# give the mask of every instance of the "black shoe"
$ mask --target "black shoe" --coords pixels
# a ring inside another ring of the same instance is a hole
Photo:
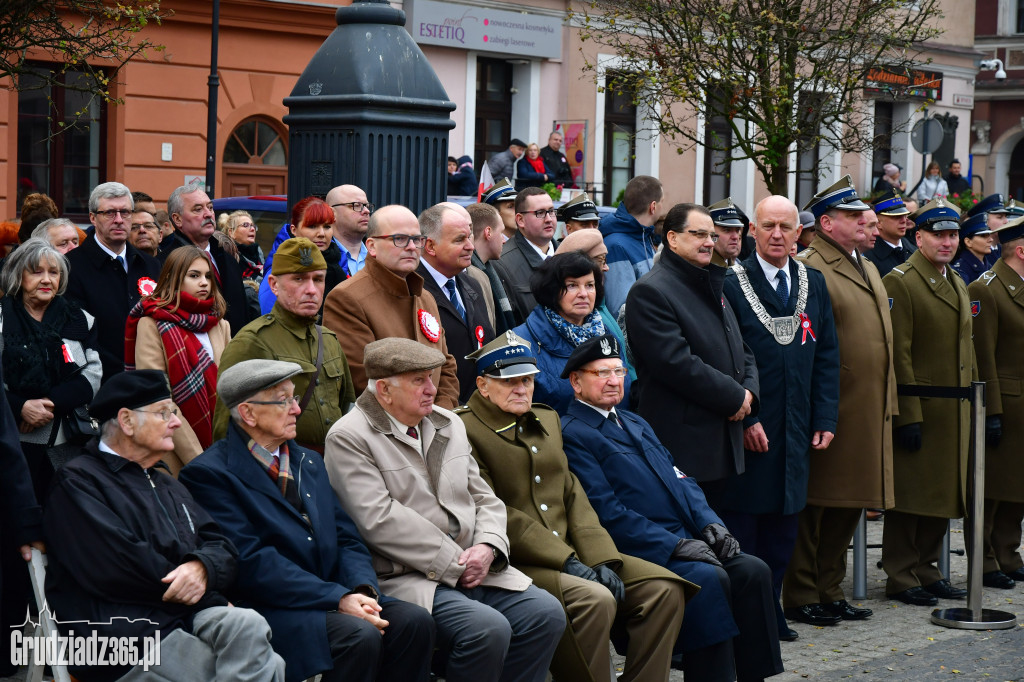
[[[779,632],[779,640],[784,641],[790,642],[798,639],[799,635],[796,631],[792,629],[787,627]]]
[[[833,614],[825,609],[821,604],[810,604],[799,607],[792,607],[784,609],[784,614],[787,619],[796,621],[815,626],[823,626],[834,625],[840,622],[841,617]]]
[[[887,595],[888,598],[895,599],[910,605],[927,606],[932,606],[937,605],[938,601],[937,597],[930,593],[920,586],[916,586],[898,593]]]
[[[823,604],[824,609],[844,620],[862,620],[870,617],[873,613],[871,609],[854,607],[845,600],[841,600],[828,604]]]
[[[1005,573],[1008,577],[1017,582],[1024,582],[1024,568],[1019,568],[1013,571]]]
[[[961,599],[967,596],[967,590],[960,588],[956,588],[951,585],[948,579],[943,579],[923,587],[927,592],[940,598],[949,599]]]
[[[1011,589],[1015,587],[1015,581],[1002,571],[997,570],[989,572],[983,574],[983,585],[986,587],[991,587],[1003,589]]]

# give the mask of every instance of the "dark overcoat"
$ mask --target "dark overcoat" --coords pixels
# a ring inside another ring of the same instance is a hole
[[[753,392],[752,416],[758,413],[759,386],[754,355],[743,341],[736,316],[722,293],[726,269],[713,265],[700,269],[665,248],[658,263],[631,287],[626,304],[627,333],[638,376],[637,412],[650,423],[659,439],[672,454],[676,465],[699,482],[720,480],[744,472],[743,424],[727,420],[743,405],[746,390]]]
[[[533,273],[545,260],[530,244],[521,231],[517,230],[513,236],[503,244],[501,258],[490,261],[494,267],[512,306],[516,325],[522,324],[537,304],[530,287],[530,279]]]
[[[140,283],[147,278],[155,284],[158,280],[161,269],[160,261],[126,244],[127,271],[96,244],[96,236],[88,238],[77,248],[67,254],[70,271],[66,295],[77,302],[96,319],[97,347],[103,368],[103,382],[124,369],[125,326],[129,311],[141,299]]]
[[[464,404],[475,390],[476,364],[474,360],[466,360],[465,356],[475,351],[494,338],[494,333],[488,318],[483,291],[478,282],[466,272],[461,273],[455,277],[457,288],[467,315],[466,320],[459,315],[446,292],[439,287],[431,274],[421,262],[417,271],[423,279],[424,283],[423,287],[433,295],[439,314],[441,326],[444,328],[448,351],[454,357],[459,387],[459,404]]]
[[[467,405],[455,411],[463,420],[482,477],[506,505],[510,563],[527,575],[539,586],[558,598],[564,604],[559,576],[566,560],[574,554],[586,565],[610,564],[626,585],[650,579],[667,579],[683,582],[677,575],[651,562],[619,553],[612,538],[602,526],[579,481],[569,470],[563,447],[559,417],[551,408],[535,402],[530,411],[518,417],[503,411],[475,391]],[[583,681],[592,679],[589,668],[568,624],[553,659],[551,671],[555,679]],[[696,592],[695,586],[687,582],[687,599]]]
[[[710,507],[696,482],[674,467],[671,456],[658,440],[649,424],[633,413],[617,409],[622,428],[615,426],[592,408],[574,400],[562,420],[564,446],[570,469],[578,477],[601,523],[621,550],[666,568],[701,587],[700,593],[687,601],[680,639],[684,651],[697,650],[736,636],[738,629],[715,569],[711,564],[675,559],[672,554],[680,539],[688,538],[703,539],[701,529],[712,523],[725,524]]]
[[[908,238],[902,237],[900,243],[903,254],[897,254],[896,249],[881,238],[876,239],[875,246],[864,252],[863,257],[874,264],[880,276],[886,275],[892,268],[905,262],[917,248]]]
[[[918,250],[906,263],[893,269],[883,281],[892,303],[891,313],[894,336],[894,366],[898,384],[955,387],[968,387],[977,374],[972,336],[972,319],[966,285],[957,273],[948,266],[944,277]],[[901,395],[895,425],[922,424],[922,447],[913,453],[895,444],[894,465],[896,509],[902,512],[941,518],[961,518],[965,512],[968,443],[970,427],[969,400],[918,397]]]
[[[735,271],[729,270],[723,290],[738,319],[744,341],[754,353],[761,390],[759,415],[744,420],[744,429],[760,421],[768,440],[769,448],[767,453],[745,452],[746,471],[731,481],[715,501],[721,510],[758,514],[772,513],[795,514],[806,506],[810,461],[810,445],[813,432],[820,431],[836,432],[839,401],[839,350],[830,299],[823,275],[812,268],[805,268],[808,284],[807,302],[803,312],[810,326],[806,330],[800,327],[793,341],[786,345],[779,344],[758,318],[743,294]],[[794,316],[797,303],[799,282],[797,262],[789,258],[788,277],[793,286],[784,310],[756,256],[752,255],[742,262],[754,293],[771,317]]]
[[[993,268],[967,287],[973,311],[973,329],[979,379],[986,382],[986,415],[1001,415],[1002,437],[998,446],[986,448],[985,476],[985,498],[1024,504],[1024,393],[1024,356],[1021,352],[1021,345],[1024,340],[1024,281],[1002,258],[994,264]]]
[[[228,594],[237,605],[255,609],[266,618],[273,632],[272,646],[286,662],[286,679],[290,682],[308,678],[333,667],[323,613],[337,610],[341,597],[365,585],[379,592],[369,553],[350,517],[343,511],[330,485],[322,457],[289,441],[290,468],[308,521],[291,505],[247,447],[248,436],[232,423],[225,438],[218,441],[183,469],[178,477],[238,549],[238,577]]]

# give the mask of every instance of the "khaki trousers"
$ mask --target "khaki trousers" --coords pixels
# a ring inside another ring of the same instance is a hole
[[[783,580],[782,602],[785,608],[799,607],[810,604],[835,602],[844,599],[841,584],[846,574],[846,554],[861,514],[861,509],[828,507],[808,505],[800,512],[794,550]]]
[[[1022,519],[1024,519],[1024,503],[1019,503],[995,500],[986,498],[985,503],[983,535],[984,573],[1000,570],[1006,573],[1014,571],[1024,566],[1024,562],[1019,553],[1022,537]]]
[[[885,514],[883,533],[882,556],[883,567],[887,575],[886,594],[892,595],[917,586],[928,586],[944,578],[936,566],[948,525],[948,518],[929,517],[889,510]]]

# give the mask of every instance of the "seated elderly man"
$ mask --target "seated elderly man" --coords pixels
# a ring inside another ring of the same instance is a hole
[[[783,672],[774,607],[774,596],[769,568],[761,559],[741,553],[740,546],[709,507],[697,483],[673,466],[673,460],[648,423],[635,414],[616,408],[621,399],[624,373],[615,337],[606,334],[579,345],[568,360],[562,376],[570,379],[575,397],[562,421],[564,445],[570,469],[577,475],[601,522],[619,546],[702,586],[701,592],[689,602],[676,646],[686,677],[705,681],[758,680]]]
[[[456,410],[464,423],[482,476],[506,505],[511,553],[508,560],[563,603],[568,622],[552,662],[552,672],[556,680],[610,682],[609,638],[615,623],[628,635],[625,668],[620,680],[668,680],[673,646],[683,618],[686,593],[695,594],[694,586],[658,565],[619,553],[610,535],[603,529],[578,480],[570,473],[562,446],[558,414],[551,407],[532,403],[534,375],[539,372],[529,343],[510,331],[468,356],[477,361],[477,388],[465,407]]]
[[[342,510],[330,486],[321,455],[298,446],[294,440],[299,409],[292,377],[303,371],[297,363],[268,360],[246,360],[225,371],[218,380],[218,393],[232,416],[227,438],[216,442],[181,472],[180,479],[239,549],[239,575],[230,594],[236,604],[252,607],[272,625],[274,649],[286,660],[287,681],[300,681],[322,672],[322,682],[390,680],[396,682],[427,681],[433,649],[434,629],[429,613],[412,604],[381,597],[368,552],[348,515]]]
[[[444,676],[448,682],[542,682],[565,622],[561,607],[551,595],[532,585],[528,577],[508,565],[505,507],[481,478],[461,421],[450,411],[433,405],[437,389],[431,380],[432,372],[446,361],[445,353],[408,338],[386,338],[367,344],[363,358],[368,381],[354,408],[328,431],[325,460],[333,489],[369,546],[380,585],[386,593],[429,609],[434,617],[440,654],[448,660]]]
[[[98,390],[89,411],[102,425],[101,434],[55,475],[43,518],[49,556],[46,589],[48,601],[66,636],[71,628],[77,636],[125,637],[143,652],[146,639],[159,634],[160,664],[147,670],[121,665],[72,666],[68,670],[82,682],[114,680],[164,680],[185,682],[199,680],[284,680],[284,661],[271,649],[269,623],[255,610],[231,606],[223,594],[236,577],[236,550],[210,517],[174,477],[158,471],[163,457],[173,449],[172,434],[180,425],[165,373],[151,369],[117,374]]]

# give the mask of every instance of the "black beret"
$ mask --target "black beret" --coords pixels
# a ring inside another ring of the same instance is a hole
[[[166,374],[159,370],[138,370],[118,373],[101,386],[89,407],[89,413],[100,423],[115,418],[121,408],[135,409],[172,398]]]
[[[595,360],[613,358],[620,359],[620,345],[618,340],[614,335],[606,334],[588,340],[576,347],[570,356],[560,376],[565,380],[574,371]]]

